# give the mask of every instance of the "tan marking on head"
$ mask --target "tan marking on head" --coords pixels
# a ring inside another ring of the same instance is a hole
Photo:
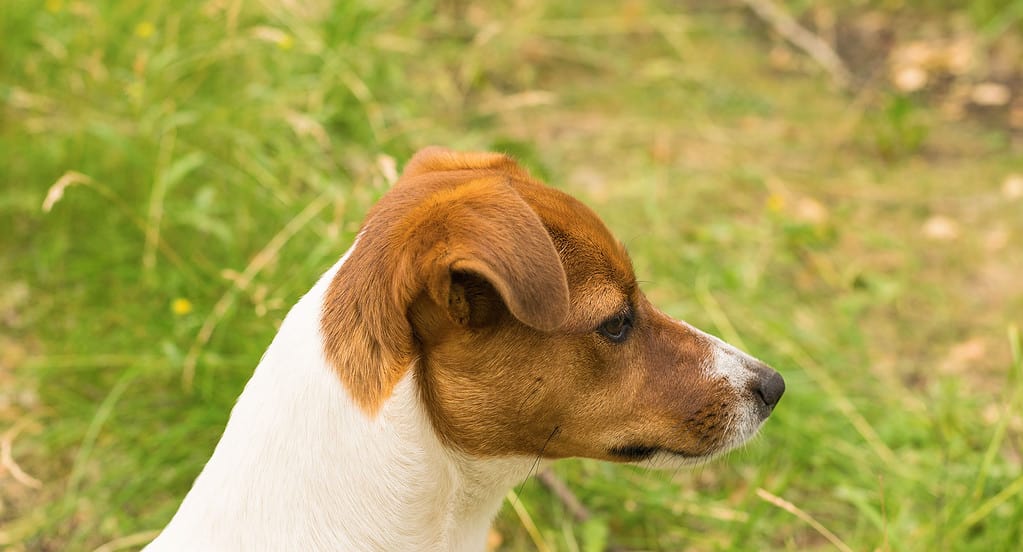
[[[415,358],[416,380],[433,426],[447,444],[475,456],[538,455],[553,458],[576,456],[622,461],[640,460],[659,450],[703,457],[722,451],[748,437],[749,405],[753,395],[714,369],[716,345],[711,338],[659,312],[640,292],[626,251],[591,210],[570,196],[537,182],[507,157],[496,154],[461,154],[433,148],[418,153],[395,188],[371,211],[356,249],[331,284],[322,324],[329,357],[347,388],[368,413],[376,410]],[[616,343],[597,331],[604,321],[625,311],[632,314],[628,338]]]
[[[537,332],[511,318],[485,283],[463,282],[470,323],[460,326],[441,314],[443,307],[426,300],[414,304],[411,317],[422,347],[417,373],[429,414],[440,434],[451,444],[475,456],[538,455],[554,458],[576,456],[622,461],[635,459],[615,453],[643,447],[680,452],[695,456],[714,455],[741,440],[734,437],[741,406],[749,400],[712,369],[714,343],[705,336],[659,312],[640,292],[626,251],[592,210],[573,198],[531,179],[514,179],[511,184],[539,216],[557,248],[567,278],[571,302],[569,315],[554,332]],[[635,317],[631,336],[619,345],[596,333],[601,323],[626,309]]]
[[[452,315],[457,315],[458,291],[452,293],[453,274],[474,274],[490,284],[513,315],[523,324],[542,332],[557,327],[568,313],[569,299],[565,275],[553,244],[537,216],[508,184],[509,176],[519,174],[491,156],[468,154],[461,164],[459,154],[434,148],[417,155],[411,176],[406,175],[369,213],[353,253],[337,272],[327,291],[321,323],[326,355],[357,403],[370,414],[375,413],[407,370],[417,351],[407,313],[414,300],[424,293],[439,305],[453,305]],[[440,167],[440,173],[425,172]]]

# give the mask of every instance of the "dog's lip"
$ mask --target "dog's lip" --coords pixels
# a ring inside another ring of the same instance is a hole
[[[665,453],[684,458],[692,459],[704,457],[703,455],[656,445],[634,445],[624,445],[612,447],[608,451],[610,455],[622,460],[632,462],[645,460],[650,458],[659,453]]]

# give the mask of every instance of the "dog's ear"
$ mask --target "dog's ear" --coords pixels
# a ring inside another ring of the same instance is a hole
[[[526,325],[542,331],[551,331],[559,327],[569,311],[569,294],[566,276],[554,244],[539,218],[513,190],[498,177],[470,182],[456,189],[457,195],[438,208],[446,222],[448,235],[422,268],[427,277],[425,289],[436,304],[450,309],[455,319],[459,319],[460,301],[466,301],[461,287],[453,288],[453,277],[458,273],[472,273],[487,281],[496,291],[512,315]]]
[[[540,219],[509,184],[509,177],[524,172],[508,158],[495,154],[457,154],[443,150],[431,150],[415,157],[401,180],[416,178],[416,185],[402,181],[371,210],[348,259],[340,266],[327,291],[321,322],[326,356],[357,403],[370,415],[375,414],[410,367],[416,352],[409,310],[415,300],[424,294],[457,317],[457,302],[462,291],[452,283],[455,274],[474,273],[494,287],[511,314],[525,324],[545,332],[558,328],[570,311],[567,279],[556,248]],[[446,173],[460,170],[468,176],[456,177]],[[445,173],[431,179],[424,175],[433,172]],[[508,171],[500,158],[515,165]]]

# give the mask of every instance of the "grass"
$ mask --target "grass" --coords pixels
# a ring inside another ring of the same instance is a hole
[[[229,410],[286,311],[349,244],[362,217],[412,150],[428,143],[513,152],[546,178],[591,204],[627,244],[649,296],[667,311],[742,345],[782,371],[789,390],[758,442],[720,462],[686,473],[658,473],[584,460],[562,461],[554,468],[594,514],[580,525],[542,485],[528,482],[495,523],[504,550],[963,550],[1013,550],[1023,538],[1023,362],[1020,351],[1023,261],[1021,203],[1002,184],[1023,162],[1018,136],[967,121],[951,122],[913,97],[858,105],[811,68],[779,74],[766,61],[765,44],[736,7],[684,8],[649,2],[605,3],[581,12],[576,4],[523,2],[485,7],[460,3],[194,2],[179,5],[17,0],[0,9],[0,250],[0,422],[13,459],[40,488],[0,470],[0,546],[13,550],[85,550],[131,546],[165,524],[218,440]],[[40,207],[57,182],[67,185],[48,211]]]

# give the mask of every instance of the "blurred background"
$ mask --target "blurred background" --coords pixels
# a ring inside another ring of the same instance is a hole
[[[0,547],[7,551],[137,549],[167,522],[218,440],[231,406],[288,309],[348,247],[366,210],[388,187],[412,152],[427,144],[510,152],[544,179],[591,204],[627,244],[649,297],[663,309],[751,351],[783,372],[789,389],[758,441],[723,460],[691,472],[662,473],[581,460],[559,462],[553,469],[586,508],[577,511],[536,479],[521,486],[517,504],[506,504],[491,534],[491,549],[512,551],[689,550],[1018,550],[1023,537],[1023,384],[1023,0],[861,0],[822,2],[791,0],[546,2],[243,0],[160,2],[5,0],[0,12]]]

